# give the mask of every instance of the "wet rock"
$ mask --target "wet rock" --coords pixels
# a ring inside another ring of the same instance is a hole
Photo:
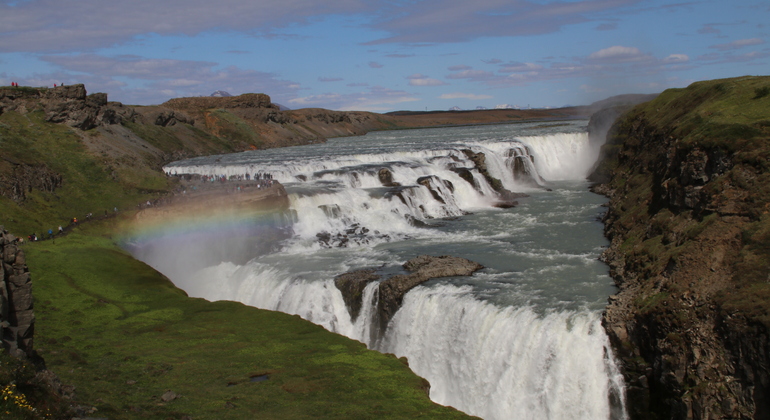
[[[432,256],[422,255],[408,261],[402,267],[411,273],[400,275],[394,275],[379,283],[377,303],[377,322],[379,329],[379,335],[383,333],[392,317],[399,308],[406,293],[413,288],[431,279],[445,277],[468,276],[485,267],[466,258],[447,256]],[[357,318],[363,304],[362,300],[363,291],[368,283],[381,280],[381,276],[373,269],[354,270],[335,277],[335,286],[341,291],[352,318]]]
[[[379,289],[378,312],[380,331],[385,331],[387,325],[400,306],[406,293],[413,288],[431,279],[443,277],[467,276],[485,267],[477,263],[464,258],[448,256],[431,256],[423,255],[408,261],[404,264],[404,268],[413,273],[406,275],[396,275],[380,283]]]
[[[393,181],[393,176],[391,171],[387,168],[383,168],[378,171],[378,177],[382,185],[386,187],[391,187],[400,186],[401,184]]]
[[[374,269],[362,269],[345,273],[335,277],[334,281],[337,288],[341,291],[352,320],[355,321],[359,315],[362,304],[363,291],[368,283],[379,280],[381,276],[375,273]]]

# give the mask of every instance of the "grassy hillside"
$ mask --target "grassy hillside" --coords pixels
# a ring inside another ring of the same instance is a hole
[[[466,418],[462,413],[430,403],[422,379],[413,374],[406,365],[394,357],[367,350],[363,344],[329,332],[296,316],[252,308],[235,302],[213,302],[188,297],[157,272],[116,247],[109,237],[115,220],[87,226],[63,238],[26,247],[28,262],[33,271],[38,323],[35,347],[64,383],[76,384],[77,403],[97,408],[93,416],[115,419],[157,418],[264,419],[366,418]]]
[[[164,194],[175,186],[158,169],[161,162],[175,154],[198,154],[227,143],[182,123],[170,128],[130,123],[81,131],[46,121],[42,110],[25,114],[9,111],[0,114],[0,177],[3,187],[17,195],[0,196],[0,224],[18,237],[55,230],[75,216],[82,221],[88,212],[100,219],[106,212],[111,217],[80,224],[54,240],[23,244],[33,282],[36,317],[35,348],[68,389],[74,388],[74,401],[50,395],[35,377],[32,365],[0,357],[0,397],[0,412],[13,418],[64,417],[60,404],[80,407],[79,415],[114,419],[177,418],[213,419],[422,418],[468,418],[458,411],[431,403],[424,380],[413,374],[402,360],[365,349],[363,344],[329,332],[298,317],[258,309],[231,302],[213,302],[189,298],[162,275],[121,250],[113,239],[124,219],[130,218],[137,204]],[[209,139],[196,151],[193,136]]]
[[[25,199],[16,201],[6,196],[0,196],[0,223],[13,233],[24,237],[33,232],[40,234],[61,225],[66,226],[73,217],[83,219],[88,212],[102,217],[106,209],[111,214],[116,206],[120,210],[132,207],[149,195],[166,193],[171,187],[168,179],[161,172],[148,170],[148,164],[126,164],[117,159],[95,156],[73,130],[63,125],[45,122],[44,115],[40,110],[24,115],[14,112],[3,113],[0,118],[0,179],[7,184],[26,181],[42,173],[55,173],[61,177],[61,184],[52,191],[30,188],[25,191]],[[84,133],[85,137],[99,135],[95,130]],[[27,173],[19,174],[19,167],[29,167]]]

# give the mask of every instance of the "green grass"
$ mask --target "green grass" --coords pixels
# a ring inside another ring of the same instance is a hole
[[[10,112],[0,115],[0,149],[4,158],[15,163],[46,168],[62,176],[62,185],[52,193],[35,190],[28,192],[26,201],[17,203],[6,197],[0,197],[0,224],[13,233],[25,236],[31,232],[42,233],[66,224],[74,217],[81,219],[88,213],[103,215],[106,209],[111,213],[114,207],[121,209],[131,207],[148,195],[147,191],[165,192],[170,188],[167,180],[162,173],[149,171],[145,165],[142,174],[122,180],[113,178],[112,168],[118,164],[93,156],[78,137],[66,126],[44,122],[44,113],[37,111],[26,115]],[[0,176],[10,174],[11,164],[5,163],[0,172]]]
[[[76,385],[77,403],[97,407],[96,416],[113,419],[194,417],[215,419],[408,418],[467,418],[463,413],[431,403],[423,387],[425,383],[395,357],[367,350],[363,344],[332,333],[295,316],[257,309],[233,302],[213,302],[190,298],[159,273],[120,250],[105,234],[115,227],[106,225],[89,227],[87,233],[79,231],[51,242],[29,244],[24,248],[32,271],[37,314],[36,348],[64,383]],[[180,397],[170,402],[161,401],[161,396],[170,389]],[[252,383],[251,376],[270,375],[268,380]]]
[[[250,145],[259,148],[263,147],[263,143],[253,128],[249,124],[239,117],[223,109],[216,109],[209,112],[207,116],[207,122],[210,118],[215,126],[210,128],[216,132],[219,137],[244,145]]]

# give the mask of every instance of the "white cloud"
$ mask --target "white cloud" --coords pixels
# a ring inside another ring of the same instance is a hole
[[[431,78],[427,76],[420,74],[414,74],[407,77],[410,86],[440,86],[448,84],[440,80]]]
[[[447,75],[446,77],[450,79],[468,79],[476,81],[484,80],[488,80],[494,78],[494,74],[488,71],[468,69]]]
[[[393,90],[379,86],[374,86],[367,91],[347,94],[331,93],[295,98],[287,102],[302,107],[312,107],[321,106],[328,109],[343,110],[382,111],[391,110],[395,104],[415,101],[420,100],[406,91]]]
[[[372,5],[362,0],[329,0],[321,2],[313,0],[222,0],[215,2],[200,0],[134,0],[129,3],[99,0],[36,0],[10,3],[0,2],[0,51],[50,52],[55,51],[83,51],[125,43],[145,34],[192,36],[209,31],[235,31],[264,36],[275,35],[275,31],[293,24],[304,24],[314,17],[324,15],[347,15],[373,12]]]
[[[528,72],[539,71],[543,69],[543,66],[538,64],[532,63],[521,63],[515,62],[503,65],[498,71],[502,73],[507,73]]]
[[[217,63],[205,61],[159,59],[151,59],[130,55],[109,57],[93,54],[82,54],[78,55],[53,55],[40,57],[45,61],[60,67],[64,70],[55,74],[54,81],[69,81],[87,84],[88,91],[109,91],[111,99],[129,104],[144,105],[161,103],[173,97],[198,96],[207,95],[216,90],[226,90],[232,94],[249,93],[267,93],[275,102],[284,102],[295,97],[300,85],[296,83],[279,79],[275,74],[243,69],[233,66],[222,69],[217,68]],[[52,76],[44,76],[39,79],[46,80]],[[130,81],[125,83],[121,79]]]
[[[369,44],[390,43],[450,43],[467,41],[485,37],[504,37],[534,35],[553,33],[566,26],[600,19],[602,14],[611,11],[617,11],[641,2],[641,0],[613,0],[553,1],[546,2],[530,0],[507,1],[503,0],[424,0],[411,2],[387,2],[380,11],[381,20],[374,25],[375,29],[387,32],[389,36],[369,43]]]
[[[690,60],[688,55],[683,54],[672,54],[662,60],[663,62],[667,64],[676,63],[676,64],[688,62]]]
[[[637,47],[627,47],[617,45],[594,52],[587,57],[588,61],[603,62],[621,62],[640,61],[649,59],[651,57],[645,54],[643,54]]]

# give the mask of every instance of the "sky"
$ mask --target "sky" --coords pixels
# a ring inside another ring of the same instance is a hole
[[[684,87],[696,81],[748,75],[770,75],[770,0],[219,0],[0,0],[0,85],[47,86],[84,83],[89,93],[106,92],[110,100],[132,105],[159,104],[176,97],[208,96],[219,89],[231,94],[266,93],[277,103],[292,109],[311,108],[370,111],[471,109],[503,106],[540,108],[588,104],[620,93],[658,93],[668,88]]]

